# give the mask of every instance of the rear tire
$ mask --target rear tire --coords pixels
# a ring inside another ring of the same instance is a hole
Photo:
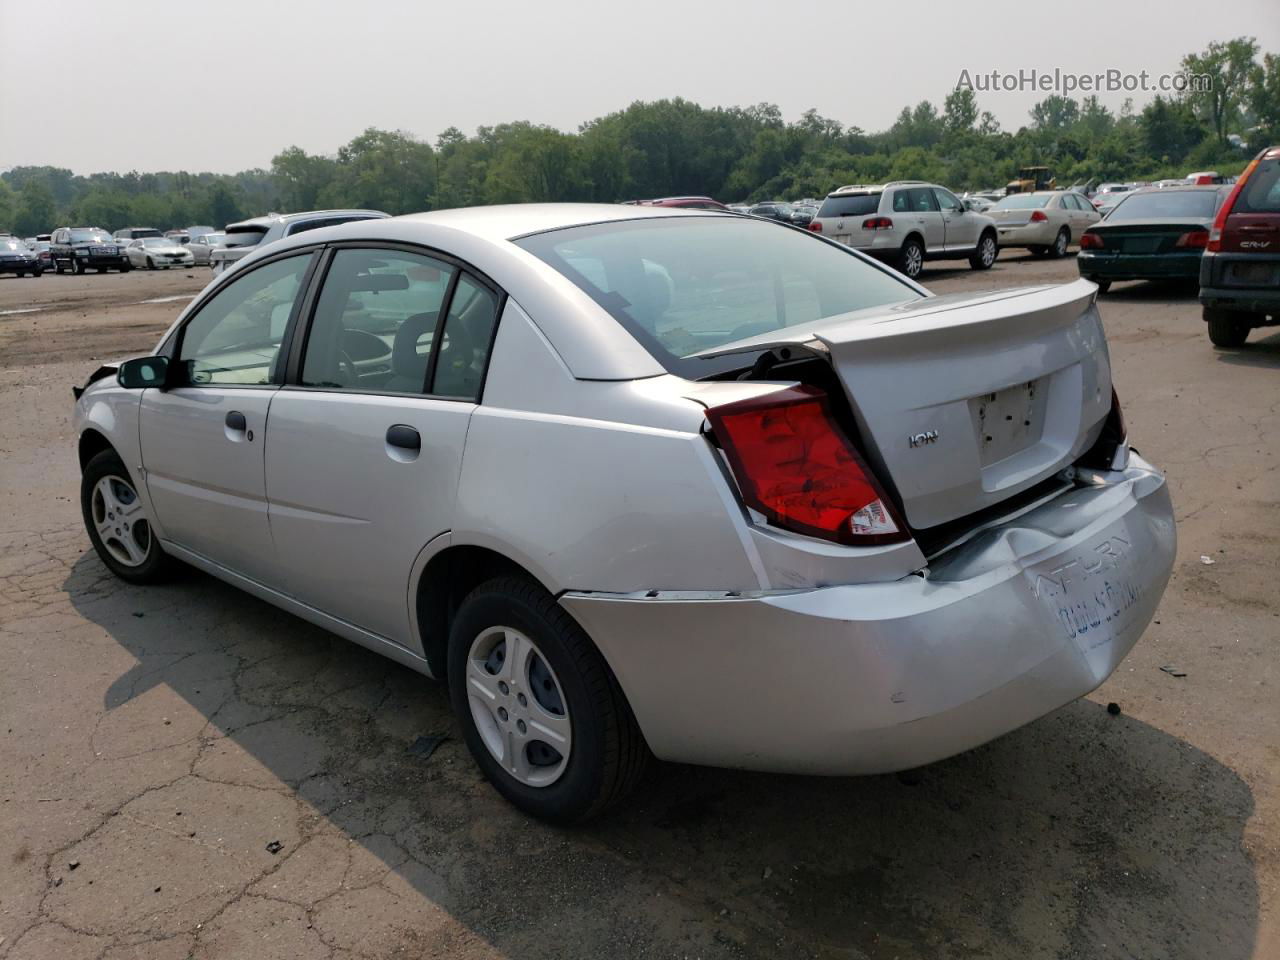
[[[175,562],[162,549],[144,509],[135,484],[123,462],[113,449],[100,452],[91,459],[82,473],[81,492],[82,514],[89,537],[99,557],[115,575],[131,583],[146,584],[160,582],[171,573]]]
[[[1053,244],[1049,249],[1049,254],[1053,259],[1058,259],[1066,256],[1068,251],[1070,240],[1070,231],[1064,226],[1058,233]]]
[[[969,259],[969,264],[973,270],[983,270],[990,269],[994,264],[998,255],[998,246],[994,234],[988,231],[981,236],[977,247]]]
[[[153,260],[149,255],[146,259],[146,269],[153,271],[157,268]]]
[[[1099,294],[1107,294],[1113,281],[1092,276],[1091,276],[1086,278],[1097,285]]]
[[[504,577],[481,584],[461,603],[450,632],[447,672],[452,703],[469,750],[488,780],[512,805],[537,818],[556,823],[579,823],[596,815],[626,796],[641,778],[650,754],[619,684],[597,648],[577,622],[540,585],[520,577]],[[569,734],[566,759],[549,741],[537,739],[537,718],[550,717]],[[520,646],[529,651],[527,658],[513,655],[507,668],[507,651]],[[548,690],[552,700],[544,706],[542,698]]]
[[[905,241],[900,251],[897,264],[899,271],[913,280],[919,277],[923,267],[924,249],[920,241],[913,237]]]
[[[82,275],[86,272],[86,268],[82,261],[76,260],[72,260],[72,270],[74,275]]]
[[[1042,258],[1048,255],[1050,249],[1046,246],[1040,245],[1033,245],[1028,247],[1029,252],[1035,257]]]
[[[1202,314],[1208,326],[1209,338],[1214,346],[1224,348],[1237,348],[1244,345],[1252,328],[1248,314],[1206,307]]]

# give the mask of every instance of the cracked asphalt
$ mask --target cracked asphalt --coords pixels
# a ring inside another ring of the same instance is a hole
[[[0,960],[132,960],[445,957],[960,958],[1153,958],[1255,960],[1280,957],[1280,595],[1280,481],[1280,332],[1256,331],[1244,350],[1213,351],[1189,290],[1121,283],[1102,302],[1120,395],[1136,447],[1169,474],[1179,521],[1179,562],[1156,621],[1113,678],[1092,695],[982,748],[902,777],[795,778],[659,765],[628,804],[585,829],[555,830],[518,815],[482,781],[457,737],[444,688],[193,571],[160,588],[134,588],[107,575],[81,528],[70,392],[102,360],[148,351],[183,303],[206,281],[202,272],[0,279],[0,896]],[[991,273],[929,269],[922,280],[938,292],[1074,279],[1076,266],[1005,253]],[[450,736],[428,760],[409,751],[419,735]]]

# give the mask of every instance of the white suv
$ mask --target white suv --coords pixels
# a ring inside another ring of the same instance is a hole
[[[974,269],[989,269],[998,256],[997,232],[993,218],[966,209],[956,195],[942,187],[920,181],[895,181],[881,185],[846,185],[827,195],[808,229],[845,245],[887,261],[913,280],[920,274],[924,260],[967,258]]]

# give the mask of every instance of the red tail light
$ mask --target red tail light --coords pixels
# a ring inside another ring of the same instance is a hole
[[[1240,193],[1249,177],[1259,164],[1267,150],[1258,153],[1241,174],[1224,202],[1218,211],[1213,224],[1209,232],[1206,248],[1208,252],[1219,252],[1221,247],[1221,238],[1228,217]]]
[[[1209,239],[1209,231],[1201,230],[1186,232],[1180,236],[1174,245],[1178,248],[1183,248],[1202,249],[1206,247]]]
[[[862,223],[862,228],[867,230],[888,229],[892,228],[893,224],[891,218],[885,217],[875,217],[866,219]]]
[[[870,469],[832,416],[825,392],[813,387],[800,386],[709,409],[706,414],[732,469],[747,505],[765,516],[770,523],[795,532],[849,545],[869,545],[906,541],[910,534]]]
[[[820,221],[814,220],[807,225],[807,230],[817,233],[822,233],[823,231]]]
[[[1030,216],[1030,222],[1044,222],[1048,219],[1045,213],[1040,210],[1034,210]]]
[[[1195,182],[1196,185],[1212,185],[1214,178],[1210,175],[1202,175],[1197,178]]]
[[[1103,249],[1105,245],[1102,237],[1094,232],[1087,231],[1081,235],[1079,246],[1081,250],[1088,249]]]

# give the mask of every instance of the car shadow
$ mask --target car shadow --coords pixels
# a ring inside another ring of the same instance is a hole
[[[1013,958],[1111,956],[1244,960],[1253,954],[1260,892],[1242,834],[1254,808],[1252,792],[1236,773],[1174,735],[1082,700],[987,746],[906,775],[834,779],[777,776],[657,764],[633,798],[598,821],[569,831],[540,825],[510,808],[481,780],[458,737],[444,687],[192,570],[163,587],[136,588],[110,578],[90,550],[74,564],[63,586],[77,612],[109,633],[137,662],[108,686],[95,736],[106,750],[113,717],[146,708],[148,695],[176,693],[206,722],[193,772],[199,790],[217,792],[243,774],[224,749],[229,741],[254,760],[265,778],[255,786],[293,797],[309,817],[386,867],[410,890],[504,952],[523,957],[670,955]],[[431,755],[414,743],[423,735],[451,737]]]
[[[1237,348],[1214,348],[1217,358],[1220,362],[1242,366],[1280,368],[1280,329],[1273,327],[1255,328],[1250,334],[1249,340],[1242,346]]]

